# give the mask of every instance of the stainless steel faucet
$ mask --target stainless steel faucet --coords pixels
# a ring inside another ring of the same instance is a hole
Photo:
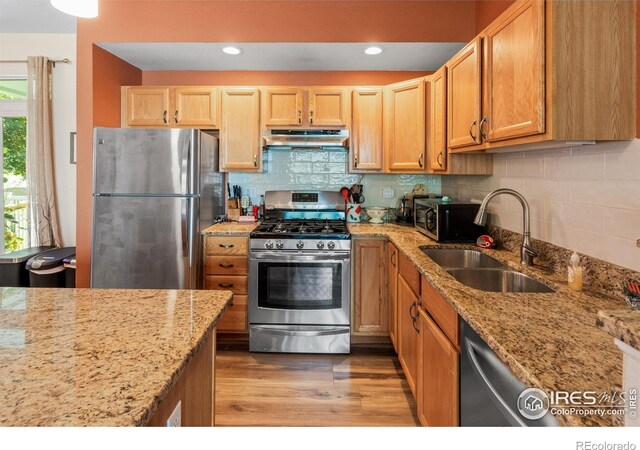
[[[521,263],[528,266],[533,265],[533,258],[538,255],[531,245],[530,228],[530,211],[528,203],[524,197],[518,192],[511,189],[504,188],[502,189],[498,189],[490,193],[485,197],[473,222],[478,225],[485,225],[487,216],[486,208],[489,202],[495,197],[501,194],[508,194],[518,199],[522,206],[523,210],[523,243],[520,251]]]

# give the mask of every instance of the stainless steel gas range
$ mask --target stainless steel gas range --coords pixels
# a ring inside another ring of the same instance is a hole
[[[351,240],[345,224],[345,203],[339,192],[323,191],[269,191],[265,193],[266,218],[250,236],[249,286],[248,312],[250,336],[250,351],[259,352],[316,353],[350,353],[350,278]]]

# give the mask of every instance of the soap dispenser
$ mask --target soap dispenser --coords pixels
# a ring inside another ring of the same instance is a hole
[[[578,254],[574,251],[570,258],[570,263],[568,267],[568,284],[570,288],[577,291],[581,291],[583,284],[583,268],[580,264],[580,258]]]

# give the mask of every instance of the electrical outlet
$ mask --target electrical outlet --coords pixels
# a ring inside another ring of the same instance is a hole
[[[395,194],[394,189],[390,188],[384,188],[383,191],[383,198],[394,198],[395,196]]]
[[[179,401],[168,419],[167,422],[166,426],[169,427],[181,427],[181,401]]]

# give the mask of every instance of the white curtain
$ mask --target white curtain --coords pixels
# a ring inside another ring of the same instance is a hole
[[[61,246],[58,217],[55,199],[55,190],[53,164],[53,141],[51,95],[51,66],[47,57],[27,57],[28,94],[27,99],[27,159],[26,163],[30,218],[31,239],[30,246],[49,245]]]

